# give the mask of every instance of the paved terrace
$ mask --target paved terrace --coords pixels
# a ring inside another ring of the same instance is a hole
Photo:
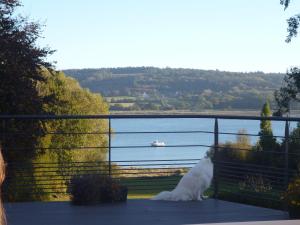
[[[128,200],[127,203],[109,204],[102,204],[94,206],[74,206],[67,202],[51,202],[9,203],[5,204],[9,225],[22,225],[26,224],[35,225],[94,225],[98,224],[105,225],[156,225],[171,225],[196,224],[226,222],[261,221],[280,220],[284,220],[288,218],[286,213],[281,211],[222,201],[220,200],[209,199],[201,202],[172,202],[144,200]]]

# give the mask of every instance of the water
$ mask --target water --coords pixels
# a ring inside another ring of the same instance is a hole
[[[112,148],[111,156],[113,161],[155,160],[165,160],[188,159],[199,159],[204,157],[209,147],[164,147],[156,148],[149,145],[155,140],[164,141],[168,145],[213,145],[214,139],[214,134],[206,133],[188,133],[184,134],[180,133],[167,133],[157,134],[149,133],[147,134],[114,134],[112,140],[112,147],[123,146],[149,146],[145,148]],[[213,132],[214,128],[214,119],[114,119],[112,122],[112,127],[115,132],[131,132],[176,131],[209,131]],[[227,132],[236,133],[243,128],[249,134],[258,134],[260,127],[260,121],[238,120],[219,120],[219,132]],[[273,134],[277,136],[284,136],[285,128],[285,122],[274,121],[272,122]],[[219,134],[219,143],[223,143],[227,141],[236,141],[236,135],[229,135]],[[250,137],[251,143],[256,144],[258,137]],[[290,125],[290,131],[297,125],[293,121]]]

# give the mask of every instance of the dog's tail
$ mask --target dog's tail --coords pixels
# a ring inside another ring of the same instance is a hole
[[[171,200],[172,198],[172,192],[168,191],[164,191],[162,192],[161,192],[157,195],[152,198],[151,200]]]

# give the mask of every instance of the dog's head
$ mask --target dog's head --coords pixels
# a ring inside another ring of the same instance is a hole
[[[213,176],[213,164],[210,158],[206,157],[208,158],[205,158],[201,159],[200,163],[202,164],[201,166],[203,171],[210,177],[212,178]]]

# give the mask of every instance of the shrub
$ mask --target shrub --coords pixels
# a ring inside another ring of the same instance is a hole
[[[108,202],[115,202],[126,201],[127,197],[127,193],[128,191],[127,187],[120,184],[116,181],[107,176],[102,176],[94,174],[95,175],[86,175],[76,176],[72,177],[67,191],[71,194],[71,199],[73,204],[80,205],[84,205],[101,203]]]
[[[284,200],[286,201],[288,208],[289,213],[291,218],[300,218],[300,177],[298,176],[295,180],[288,185],[288,188],[284,196]]]

